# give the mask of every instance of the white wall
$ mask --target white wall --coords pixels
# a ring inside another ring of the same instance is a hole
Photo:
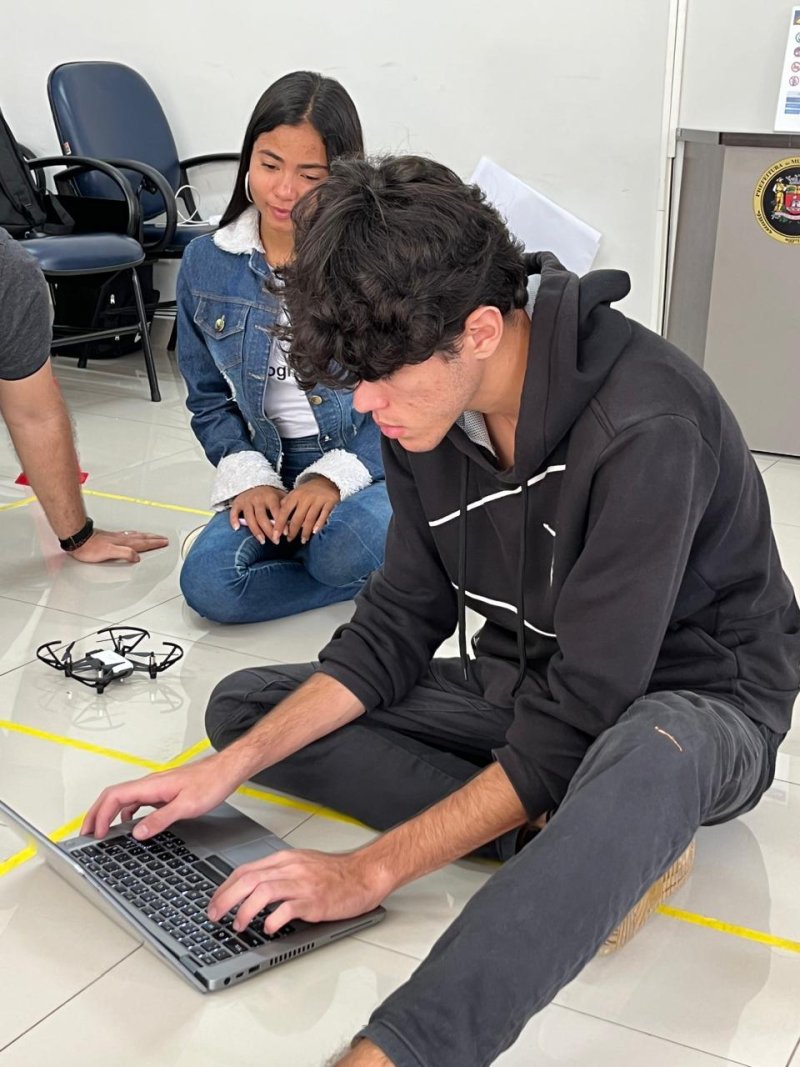
[[[689,0],[680,123],[685,128],[766,133],[773,132],[780,80],[791,11],[797,5],[788,0]]]
[[[598,263],[629,270],[635,286],[625,310],[652,324],[661,271],[666,159],[664,92],[676,0],[573,0],[512,0],[494,5],[478,0],[434,4],[431,0],[375,0],[371,5],[350,0],[309,0],[279,7],[252,0],[140,0],[133,5],[87,0],[41,0],[31,9],[19,7],[24,39],[6,31],[0,40],[0,103],[17,137],[40,152],[57,150],[44,87],[49,70],[60,62],[77,59],[115,59],[135,67],[149,80],[169,116],[181,155],[239,148],[247,117],[259,93],[278,75],[295,68],[316,69],[339,78],[352,94],[362,115],[369,150],[414,151],[440,158],[466,177],[484,152],[604,233]],[[43,33],[31,46],[30,21],[34,16]]]

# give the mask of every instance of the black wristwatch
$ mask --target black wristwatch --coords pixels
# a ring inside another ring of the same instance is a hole
[[[94,524],[92,519],[87,517],[86,523],[77,533],[70,537],[63,539],[59,539],[59,543],[62,550],[69,552],[77,549],[87,542],[94,532]]]

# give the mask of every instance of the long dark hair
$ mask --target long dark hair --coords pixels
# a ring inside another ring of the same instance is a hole
[[[364,157],[362,128],[354,102],[339,82],[315,72],[295,71],[280,78],[267,89],[257,103],[246,130],[233,192],[219,225],[224,226],[236,219],[249,205],[245,192],[245,176],[249,168],[254,143],[259,136],[282,125],[296,126],[307,120],[320,135],[326,150],[328,162],[340,157]]]

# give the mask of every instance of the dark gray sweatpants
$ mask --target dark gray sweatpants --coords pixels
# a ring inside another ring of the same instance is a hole
[[[771,780],[777,738],[721,699],[682,691],[654,693],[640,699],[590,747],[553,819],[520,853],[514,856],[515,833],[500,838],[483,852],[508,860],[475,895],[409,980],[376,1009],[362,1034],[380,1047],[397,1067],[483,1067],[514,1042],[526,1022],[583,968],[642,894],[683,853],[701,824],[728,820],[754,807]],[[255,777],[257,781],[347,813],[381,830],[405,820],[459,787],[491,760],[491,749],[502,746],[513,710],[486,701],[474,680],[465,683],[457,660],[436,660],[426,678],[397,707],[373,711]],[[239,737],[312,673],[314,664],[244,669],[223,680],[213,692],[205,721],[212,744],[220,749]]]

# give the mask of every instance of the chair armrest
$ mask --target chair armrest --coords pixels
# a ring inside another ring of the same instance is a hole
[[[128,214],[127,236],[139,238],[141,231],[141,211],[139,203],[127,179],[114,165],[94,158],[70,155],[64,156],[39,157],[26,160],[28,167],[33,170],[59,166],[75,170],[94,169],[106,175],[120,187]]]
[[[46,195],[47,191],[45,175],[38,171],[33,176],[34,182],[36,186],[37,190],[40,195]],[[36,158],[36,153],[25,145],[20,142],[16,142],[19,149],[27,163]]]
[[[135,160],[120,158],[115,158],[108,161],[116,167],[135,171],[152,184],[163,200],[166,217],[165,229],[160,239],[149,244],[142,242],[144,248],[149,256],[159,255],[163,250],[171,245],[174,239],[178,219],[174,191],[161,173],[151,166]]]
[[[196,156],[180,161],[179,165],[183,173],[192,168],[215,162],[238,162],[240,158],[240,153],[211,153]]]

